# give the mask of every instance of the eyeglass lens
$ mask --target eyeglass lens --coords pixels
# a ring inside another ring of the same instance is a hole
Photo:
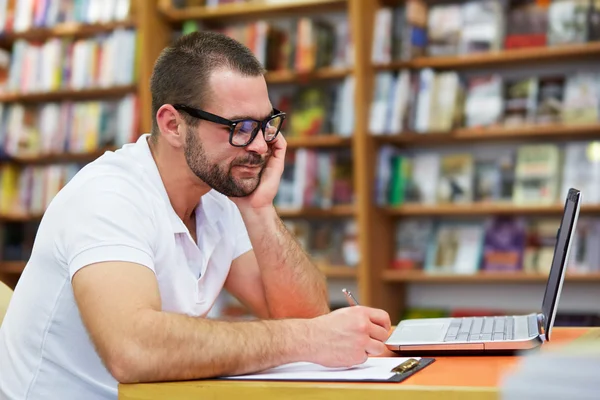
[[[249,120],[241,121],[236,124],[232,137],[233,144],[238,145],[246,145],[252,138],[255,132],[257,132],[260,128],[259,124],[255,121]],[[265,128],[264,136],[266,143],[274,140],[281,127],[283,120],[283,116],[275,116],[268,121]]]

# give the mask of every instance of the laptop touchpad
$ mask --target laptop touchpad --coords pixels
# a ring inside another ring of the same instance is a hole
[[[402,328],[396,340],[403,342],[434,342],[442,340],[444,337],[445,331],[448,325],[442,322],[436,323],[428,323],[408,324]]]

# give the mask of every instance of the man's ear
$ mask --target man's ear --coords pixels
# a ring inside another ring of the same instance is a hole
[[[175,110],[173,106],[169,104],[165,104],[159,108],[156,114],[156,121],[162,137],[172,146],[176,148],[182,148],[185,143],[185,124],[181,116],[177,110]]]

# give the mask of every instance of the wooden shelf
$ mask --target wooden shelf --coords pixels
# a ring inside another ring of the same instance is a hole
[[[62,153],[41,155],[23,156],[17,156],[13,157],[8,161],[11,162],[21,164],[35,164],[37,165],[59,163],[75,163],[90,162],[96,159],[102,155],[107,151],[112,151],[116,149],[115,147],[108,147],[87,153]]]
[[[59,37],[69,37],[80,38],[93,36],[98,34],[110,32],[118,28],[134,28],[136,25],[133,20],[120,21],[101,24],[63,23],[50,28],[37,28],[22,32],[16,33],[9,33],[5,35],[0,35],[0,47],[9,47],[15,40],[22,39],[33,41],[46,41],[47,39]]]
[[[300,148],[304,147],[311,148],[322,148],[343,147],[347,147],[351,146],[352,142],[352,137],[344,137],[333,134],[330,135],[322,135],[307,137],[294,137],[286,138],[287,143],[289,148]]]
[[[0,261],[0,274],[21,274],[26,265],[26,261]]]
[[[76,90],[59,90],[51,92],[39,93],[20,93],[0,94],[0,103],[8,103],[12,102],[27,103],[49,102],[56,101],[65,101],[86,100],[106,98],[112,98],[121,97],[134,92],[138,89],[135,85],[122,86],[106,88],[96,88]]]
[[[341,79],[353,73],[352,69],[346,68],[332,68],[324,68],[313,71],[302,72],[290,71],[281,71],[267,72],[265,78],[268,83],[272,84],[295,83],[295,84],[311,82],[317,80],[324,80]]]
[[[42,218],[42,214],[0,214],[0,222],[27,222],[39,220]]]
[[[393,70],[398,70],[408,68],[413,68],[413,63],[410,61],[392,61],[391,63],[381,64],[375,64],[374,63],[373,68],[378,71]]]
[[[407,204],[397,207],[389,207],[383,208],[388,215],[395,216],[412,217],[450,216],[478,216],[476,217],[491,215],[518,215],[522,214],[529,215],[557,215],[563,212],[564,204],[559,204],[546,206],[542,205],[515,205],[510,203],[506,204],[468,203],[464,204],[437,204],[431,205],[411,204]],[[589,205],[581,207],[581,213],[600,213],[600,205]]]
[[[172,23],[178,23],[188,20],[210,20],[212,21],[221,20],[225,21],[232,18],[261,19],[278,15],[293,14],[304,11],[311,12],[320,12],[342,10],[347,6],[347,0],[296,0],[271,4],[264,2],[255,2],[226,4],[215,7],[198,6],[181,9],[170,8],[161,10],[163,14],[168,21]]]
[[[354,216],[355,210],[354,205],[339,205],[328,209],[316,208],[290,209],[278,209],[277,212],[281,218],[307,218],[311,217],[318,218],[345,217],[349,217]]]
[[[314,208],[292,209],[277,209],[278,215],[282,218],[333,218],[350,217],[354,216],[355,210],[354,205],[339,205],[328,209]],[[4,215],[0,215],[0,221],[13,222],[24,222],[41,219],[42,215],[16,214],[6,214]]]
[[[600,137],[600,124],[596,123],[594,124],[568,125],[559,124],[545,125],[537,125],[509,128],[499,127],[477,128],[479,129],[465,128],[457,129],[447,133],[427,133],[421,134],[412,132],[408,132],[396,135],[372,135],[378,143],[394,144],[404,146],[433,146],[446,144],[472,142],[530,140],[540,140],[555,139],[568,140],[588,138],[593,139]]]
[[[423,68],[427,67],[436,68],[455,68],[453,69],[476,68],[506,64],[521,64],[525,62],[540,62],[570,60],[578,58],[590,58],[600,56],[600,42],[589,42],[591,43],[573,44],[558,46],[551,46],[531,48],[503,50],[496,52],[444,57],[428,57],[418,58],[412,61],[413,68]]]
[[[600,42],[590,42],[587,43],[538,47],[519,49],[510,49],[493,52],[451,56],[425,57],[419,57],[409,61],[397,61],[387,64],[377,64],[372,66],[376,70],[395,70],[405,68],[419,69],[424,68],[455,69],[470,69],[511,64],[515,65],[520,65],[524,63],[536,63],[552,61],[561,61],[579,59],[590,59],[600,57]]]
[[[318,262],[317,265],[327,278],[336,278],[340,279],[347,278],[353,279],[357,277],[357,267],[342,266],[324,265],[320,265]]]
[[[480,272],[472,275],[444,274],[435,274],[418,271],[385,270],[383,273],[383,279],[388,282],[447,284],[453,283],[458,284],[497,283],[534,283],[538,282],[543,283],[547,281],[548,276],[544,274],[539,274],[519,272]],[[595,272],[593,273],[581,273],[577,274],[571,273],[567,273],[565,280],[572,282],[600,282],[600,273]]]

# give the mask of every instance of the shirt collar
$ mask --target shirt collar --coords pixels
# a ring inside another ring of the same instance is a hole
[[[138,154],[138,158],[144,170],[155,188],[161,195],[164,205],[168,208],[170,220],[174,233],[184,233],[188,231],[186,226],[176,213],[172,206],[157,166],[149,147],[148,140],[151,134],[142,134],[135,143],[136,150],[139,150]],[[223,214],[224,205],[217,199],[217,195],[212,189],[201,198],[196,208],[196,215],[202,213],[204,221],[209,222],[207,223],[216,229]]]

